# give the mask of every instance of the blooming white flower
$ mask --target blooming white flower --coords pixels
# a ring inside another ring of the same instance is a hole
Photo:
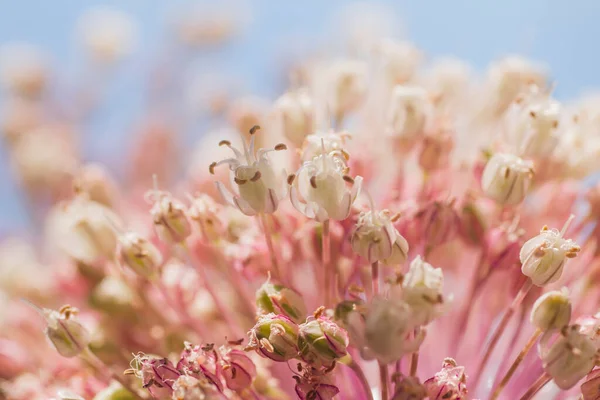
[[[343,132],[339,133],[338,132],[320,133],[321,132],[309,135],[305,138],[302,149],[302,160],[309,161],[322,154],[327,154],[336,151],[341,153],[347,161],[349,156],[344,149],[345,142],[349,135]]]
[[[131,52],[136,40],[136,26],[130,16],[116,9],[108,7],[96,7],[85,12],[80,18],[78,25],[78,32],[82,42],[86,49],[90,54],[92,58],[102,62],[114,62]]]
[[[388,210],[378,211],[372,210],[361,213],[351,237],[352,250],[364,258],[370,263],[381,261],[385,264],[390,265],[397,264],[405,260],[409,249],[408,243],[404,237],[396,230],[392,224],[392,219]]]
[[[313,129],[314,120],[313,109],[313,99],[305,88],[287,92],[276,101],[274,106],[277,117],[280,119],[281,126],[284,136],[297,147],[301,147],[307,135],[311,133]]]
[[[486,195],[502,205],[515,205],[521,203],[525,197],[530,186],[533,175],[533,162],[524,160],[515,155],[504,153],[496,153],[491,158],[486,165],[483,172],[481,180],[482,189]]]
[[[441,268],[435,268],[428,263],[422,260],[418,255],[411,263],[408,273],[404,277],[402,284],[402,299],[411,307],[413,323],[416,325],[425,325],[429,323],[442,312],[441,307],[443,303],[442,291],[443,287],[443,273]]]
[[[409,141],[413,140],[425,132],[427,124],[431,116],[433,110],[429,95],[425,89],[415,86],[410,86],[398,85],[393,90],[388,111],[388,134],[394,137]]]
[[[553,329],[560,329],[569,323],[571,315],[571,303],[569,298],[567,288],[560,291],[551,291],[544,294],[537,299],[532,309],[530,320],[533,326],[543,331],[547,331]]]
[[[365,344],[367,348],[364,352],[365,357],[375,357],[380,361],[387,364],[397,360],[405,354],[413,352],[418,349],[424,339],[425,335],[424,331],[420,331],[416,338],[408,339],[415,327],[412,310],[410,306],[402,300],[393,298],[387,299],[379,296],[375,296],[368,308],[366,315],[364,334]]]
[[[310,161],[304,162],[296,174],[288,178],[291,185],[290,194],[291,202],[296,209],[309,218],[313,218],[320,222],[330,219],[343,220],[349,216],[352,205],[359,193],[363,178],[359,176],[354,179],[346,175],[348,169],[345,164],[345,160],[341,152],[334,151],[329,153],[323,153]],[[346,182],[353,184],[350,190],[346,186]],[[300,201],[302,197],[305,202]]]
[[[560,335],[553,341],[554,335],[550,331],[542,336],[538,348],[540,356],[542,360],[544,369],[552,378],[555,384],[561,389],[566,390],[572,387],[589,373],[595,365],[597,361],[597,355],[598,349],[593,340],[587,335],[581,332],[579,325],[573,325],[563,328]]]
[[[525,242],[520,251],[520,260],[522,264],[521,270],[523,274],[529,277],[536,286],[543,286],[557,281],[561,276],[563,268],[568,258],[572,258],[576,257],[581,248],[571,240],[563,237],[573,217],[572,215],[565,224],[560,232],[555,229],[549,230],[546,226],[541,229],[540,234]]]
[[[212,163],[209,168],[212,174],[217,166],[227,164],[231,170],[232,186],[237,186],[239,194],[234,195],[220,182],[216,182],[217,187],[223,198],[227,203],[237,208],[243,213],[250,216],[262,213],[272,213],[276,211],[279,203],[287,194],[286,177],[285,171],[277,173],[267,154],[272,151],[280,151],[288,148],[283,144],[278,144],[272,149],[259,149],[256,153],[254,147],[254,133],[260,128],[256,126],[250,130],[251,138],[249,147],[243,139],[243,153],[231,145],[229,141],[221,141],[220,145],[229,147],[233,152],[235,157]]]

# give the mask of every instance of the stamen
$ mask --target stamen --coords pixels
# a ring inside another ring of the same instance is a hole
[[[217,164],[216,162],[212,162],[209,166],[209,170],[210,174],[214,175],[215,171],[214,173],[214,168],[215,168]]]
[[[254,135],[257,131],[261,129],[262,128],[258,125],[254,125],[249,131],[250,135]]]
[[[281,143],[277,144],[274,148],[276,151],[287,150],[287,146],[285,144]]]
[[[296,176],[294,175],[296,174],[291,174],[287,177],[287,181],[288,185],[292,185],[292,184],[294,181]]]
[[[234,181],[235,183],[239,185],[243,185],[243,184],[247,183],[247,180],[240,179],[236,177],[235,176]]]
[[[351,177],[347,175],[344,175],[343,178],[343,180],[351,184],[354,184],[354,179]]]
[[[536,118],[537,114],[533,111],[530,111],[529,115],[533,118]]]
[[[312,187],[316,189],[317,188],[316,181],[316,176],[312,176],[310,179],[310,183]]]
[[[573,214],[571,214],[563,226],[561,231],[559,235],[559,237],[563,237],[566,232],[568,229],[571,223],[575,217]]]
[[[261,178],[261,174],[260,171],[256,171],[255,175],[250,179],[253,182],[255,182]]]
[[[221,146],[229,146],[227,147],[231,146],[231,142],[227,140],[221,140],[218,145]]]

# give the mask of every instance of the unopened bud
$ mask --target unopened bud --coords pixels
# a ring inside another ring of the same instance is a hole
[[[434,268],[418,256],[411,262],[409,271],[404,277],[402,285],[402,299],[411,307],[412,313],[413,323],[417,325],[425,325],[441,314],[441,307],[443,304],[442,288],[443,290],[443,271],[439,268]]]
[[[137,274],[144,277],[152,277],[163,262],[163,258],[158,248],[146,239],[133,232],[128,232],[118,237],[119,246],[118,255],[121,263],[132,269]]]
[[[286,361],[295,358],[298,354],[298,334],[299,330],[298,325],[288,318],[282,315],[268,314],[259,317],[258,321],[250,332],[251,340],[249,348],[253,348],[260,354],[277,362]]]
[[[46,335],[61,356],[71,358],[79,355],[86,349],[90,342],[90,335],[86,328],[77,321],[74,317],[78,310],[66,304],[58,311],[47,309],[43,309],[42,311],[47,323],[46,331]]]
[[[512,154],[496,153],[491,158],[486,165],[483,172],[481,181],[482,189],[486,195],[501,205],[516,205],[522,202],[528,192],[533,176],[533,162],[524,160]]]
[[[345,330],[329,319],[323,316],[310,320],[299,326],[298,345],[302,359],[316,368],[324,365],[329,366],[335,361],[347,354],[348,336]]]
[[[393,227],[389,213],[385,210],[380,212],[372,211],[361,213],[355,229],[352,234],[351,243],[353,251],[360,255],[370,263],[381,261],[389,265],[394,265],[400,263],[405,260],[408,252],[408,243],[404,237]]]
[[[570,239],[566,239],[563,237],[569,224],[572,219],[572,216],[565,224],[561,232],[555,229],[550,230],[546,226],[541,230],[540,234],[529,240],[522,246],[520,254],[521,268],[523,274],[529,277],[536,286],[543,286],[557,281],[561,276],[565,264],[568,259],[576,257],[581,248]]]
[[[571,303],[569,299],[567,289],[560,291],[553,291],[546,293],[537,299],[533,307],[530,318],[531,323],[537,328],[543,331],[555,329],[560,329],[569,323],[571,315]]]
[[[280,314],[287,316],[295,322],[299,323],[305,320],[307,315],[306,307],[301,295],[292,289],[279,285],[266,282],[256,291],[256,299],[259,315],[271,313]]]

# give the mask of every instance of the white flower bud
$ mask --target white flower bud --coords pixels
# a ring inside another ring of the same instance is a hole
[[[533,163],[513,155],[504,153],[496,153],[491,158],[486,165],[483,172],[481,183],[484,193],[501,205],[515,205],[521,203],[527,194],[533,175]]]
[[[78,32],[85,48],[95,60],[109,63],[117,61],[129,53],[130,53],[134,45],[136,33],[136,26],[130,17],[118,10],[107,7],[97,7],[88,11],[82,15],[78,24]]]
[[[371,355],[386,364],[396,361],[405,354],[412,352],[419,348],[424,338],[424,331],[421,331],[416,338],[409,338],[415,327],[411,307],[402,300],[394,299],[385,299],[381,297],[375,297],[369,306],[366,317],[364,334],[368,351],[365,356]]]
[[[414,140],[425,132],[427,124],[432,112],[432,105],[428,94],[426,90],[420,87],[398,85],[393,90],[388,112],[388,131],[389,135],[409,142]]]
[[[47,323],[46,331],[46,335],[61,356],[68,358],[77,356],[86,349],[90,342],[90,335],[86,328],[81,325],[74,316],[78,313],[78,309],[65,305],[58,311],[47,309],[42,309],[41,311]]]
[[[567,390],[573,387],[576,383],[587,375],[596,364],[598,349],[592,339],[587,335],[581,332],[579,325],[572,325],[564,328],[555,340],[552,340],[555,335],[548,331],[540,340],[539,347],[540,358],[542,359],[544,369],[548,375],[550,375],[557,386],[563,390]]]
[[[571,303],[568,296],[568,292],[566,288],[561,291],[552,291],[544,294],[537,299],[533,306],[530,318],[532,325],[541,330],[546,331],[554,329],[560,329],[569,323],[571,315]]]
[[[426,325],[442,313],[441,306],[443,303],[442,291],[443,287],[443,274],[441,268],[435,268],[417,256],[411,263],[408,273],[404,277],[402,285],[402,299],[411,307],[413,322],[416,325]]]
[[[125,265],[141,276],[150,277],[154,275],[158,270],[163,261],[162,255],[158,248],[146,239],[134,232],[128,232],[118,237],[119,244],[119,250],[118,255],[121,263]]]
[[[357,224],[351,237],[352,250],[371,263],[381,261],[388,265],[394,265],[405,260],[408,252],[408,243],[404,237],[394,228],[388,210],[378,212],[374,211],[362,212],[359,217]]]
[[[339,152],[332,152],[327,154],[323,153],[312,160],[304,163],[297,172],[295,178],[293,175],[288,178],[292,186],[290,190],[290,196],[293,206],[308,218],[313,218],[320,222],[330,219],[343,220],[349,216],[352,205],[359,194],[362,181],[362,177],[352,178],[346,175],[347,169],[343,155]],[[352,183],[351,189],[347,189],[346,182]]]
[[[271,149],[260,149],[255,153],[255,132],[261,127],[255,126],[250,129],[251,138],[249,147],[243,139],[243,153],[233,147],[229,141],[225,140],[221,141],[219,145],[230,147],[235,157],[213,163],[209,166],[209,170],[212,174],[216,165],[227,164],[231,171],[232,185],[237,187],[238,194],[234,195],[220,182],[215,182],[224,200],[230,205],[239,209],[242,213],[251,216],[261,213],[272,213],[276,211],[280,201],[288,194],[285,180],[286,176],[285,171],[277,172],[268,157],[268,152],[288,149],[284,144],[279,144]]]
[[[314,120],[313,111],[313,100],[306,89],[298,89],[298,90],[287,92],[277,100],[274,106],[277,114],[280,120],[284,136],[297,147],[301,147],[306,137],[312,132]]]
[[[581,248],[570,239],[566,239],[563,237],[573,217],[572,215],[564,225],[561,232],[555,229],[549,230],[547,226],[541,230],[540,234],[525,242],[520,251],[520,260],[522,264],[521,270],[523,274],[529,277],[536,286],[543,286],[557,281],[561,276],[563,268],[568,258],[572,258],[576,257]]]

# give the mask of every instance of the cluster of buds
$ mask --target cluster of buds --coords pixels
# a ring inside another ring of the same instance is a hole
[[[300,323],[306,319],[307,313],[306,307],[300,294],[294,290],[278,284],[274,284],[268,281],[257,290],[256,295],[257,311],[258,315],[263,315],[273,313],[285,316],[292,320],[296,323]]]
[[[291,185],[290,196],[292,204],[297,210],[307,217],[322,222],[330,219],[337,220],[344,220],[349,216],[352,205],[359,194],[362,182],[362,177],[351,178],[348,174],[347,159],[344,152],[336,150],[326,153],[325,140],[321,139],[322,152],[311,160],[304,162],[295,175],[290,175],[287,182]],[[346,186],[347,182],[353,186],[349,190]]]
[[[288,148],[283,144],[279,144],[271,149],[260,149],[255,152],[255,133],[261,128],[256,125],[250,129],[251,140],[248,146],[242,137],[243,147],[243,153],[236,149],[228,140],[222,140],[218,145],[230,147],[235,157],[211,163],[208,170],[214,175],[214,168],[223,164],[227,164],[231,170],[232,185],[237,186],[238,193],[234,195],[220,182],[216,183],[218,189],[226,203],[238,209],[245,214],[251,216],[263,213],[272,213],[276,211],[280,201],[287,195],[287,187],[285,181],[286,174],[284,170],[278,174],[268,157],[268,152],[285,150]]]
[[[467,376],[465,374],[465,368],[461,366],[458,366],[455,360],[451,358],[446,358],[443,363],[442,370],[435,374],[435,376],[423,382],[430,400],[441,400],[445,399],[462,400],[466,400],[468,392],[466,385]]]
[[[533,162],[524,160],[514,155],[506,153],[496,153],[490,159],[484,168],[481,180],[481,185],[485,194],[502,206],[506,206],[517,205],[521,203],[527,194],[533,177]]]
[[[408,243],[404,237],[394,228],[393,223],[399,218],[399,214],[391,216],[389,210],[376,211],[372,208],[369,212],[361,212],[357,223],[351,237],[352,250],[371,263],[380,261],[387,265],[397,265],[405,261],[408,253],[409,247]]]
[[[570,239],[565,239],[564,236],[573,217],[572,215],[565,224],[560,232],[555,229],[550,230],[547,226],[542,227],[540,234],[527,241],[521,248],[520,257],[522,265],[521,269],[523,274],[529,277],[536,286],[543,286],[557,281],[561,276],[565,264],[568,259],[576,257],[581,248]]]

